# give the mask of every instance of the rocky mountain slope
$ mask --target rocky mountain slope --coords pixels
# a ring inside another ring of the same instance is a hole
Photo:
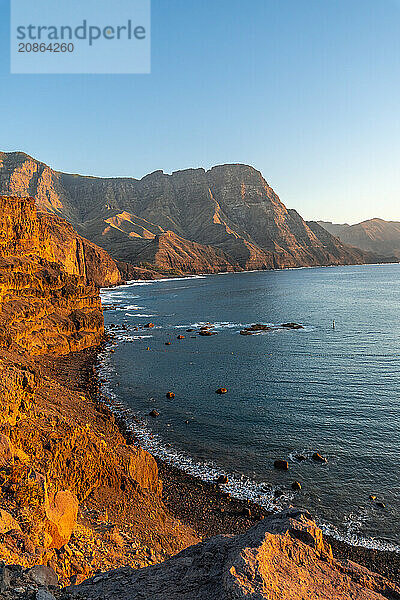
[[[11,250],[11,232],[19,241],[21,253],[28,249],[27,242],[22,243],[16,228],[17,219],[19,219],[19,231],[23,232],[25,219],[31,229],[24,232],[26,240],[31,232],[31,252],[50,262],[58,262],[62,264],[68,274],[82,276],[84,283],[93,283],[98,286],[112,286],[122,283],[120,271],[115,261],[101,248],[80,236],[67,221],[50,213],[36,210],[34,199],[22,193],[18,197],[6,196],[0,196],[1,221],[3,230],[0,234],[0,251],[4,255],[9,255]]]
[[[336,224],[329,222],[319,222],[320,225],[333,235],[339,238],[344,243],[356,246],[366,251],[375,253],[385,257],[395,257],[400,260],[400,222],[386,221],[378,218],[374,218],[354,225],[342,224]]]
[[[68,246],[61,249],[55,244],[54,233],[59,231],[55,227],[47,228],[48,219],[38,217],[34,200],[29,198],[0,197],[0,219],[2,226],[0,237],[0,345],[8,348],[16,345],[20,349],[28,350],[32,354],[55,352],[62,354],[96,345],[100,342],[104,332],[103,316],[97,286],[88,282],[81,242],[73,239],[73,253]],[[61,254],[66,266],[55,261],[55,254]]]
[[[65,591],[61,598],[80,600],[194,600],[263,600],[311,600],[315,599],[334,600],[379,600],[400,598],[400,587],[350,561],[340,561],[333,558],[331,548],[324,540],[322,534],[308,514],[293,510],[285,512],[265,519],[244,534],[237,536],[219,536],[189,548],[163,564],[135,571],[128,568],[101,575],[78,586]]]
[[[376,262],[380,260],[378,256],[345,245],[314,223],[306,223],[296,211],[287,209],[259,172],[247,165],[221,165],[206,171],[202,168],[175,172],[170,176],[159,170],[139,180],[131,178],[104,179],[56,172],[46,165],[22,153],[0,153],[0,192],[12,194],[33,195],[40,209],[65,218],[84,236],[107,250],[113,258],[141,267],[151,267],[161,272],[175,270],[182,274],[190,263],[192,272],[210,272],[228,270],[257,269]]]
[[[72,582],[81,580],[101,569],[107,569],[119,564],[141,567],[163,559],[198,540],[195,534],[168,513],[162,501],[162,488],[155,460],[144,450],[126,442],[109,410],[100,403],[93,364],[97,347],[105,333],[98,287],[88,281],[84,255],[53,247],[55,236],[66,227],[73,239],[71,228],[59,220],[38,215],[33,198],[0,197],[0,403],[0,559],[8,564],[20,565],[12,572],[17,575],[25,568],[36,568],[28,577],[31,586],[47,572],[51,581]],[[10,590],[10,576],[0,563],[0,597]],[[35,598],[32,588],[28,586],[26,598]],[[55,260],[61,251],[65,265]],[[37,565],[43,565],[51,569],[39,571]]]
[[[43,246],[48,260],[61,263],[68,273],[83,276],[85,283],[93,283],[99,287],[106,287],[118,285],[122,283],[120,271],[116,262],[101,247],[97,246],[88,240],[78,235],[71,225],[65,220],[49,213],[39,212],[38,217],[41,224],[41,230],[46,233],[43,240]]]

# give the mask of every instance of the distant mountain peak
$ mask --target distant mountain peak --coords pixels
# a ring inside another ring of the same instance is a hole
[[[176,171],[169,175],[160,169],[140,179],[87,177],[59,172],[23,153],[0,153],[0,192],[34,196],[38,207],[42,210],[65,218],[85,237],[107,250],[113,258],[139,266],[192,272],[224,270],[259,269],[378,262],[379,256],[347,246],[315,222],[306,223],[295,210],[288,210],[260,172],[250,165],[237,163],[217,165],[208,170],[197,168]]]

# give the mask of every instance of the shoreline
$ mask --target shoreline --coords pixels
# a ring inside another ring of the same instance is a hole
[[[286,271],[325,268],[352,267],[374,266],[395,265],[400,265],[400,260],[393,262],[365,263],[335,264],[329,265],[315,265],[292,267],[288,267],[265,269],[245,269],[238,271],[225,271],[197,273],[178,276],[165,276],[160,273],[160,277],[152,279],[145,279],[127,280],[121,284],[100,288],[106,290],[111,289],[115,289],[136,283],[146,282],[149,283],[163,281],[183,280],[193,278],[201,278],[210,276],[225,275],[231,275],[253,273],[276,272],[281,272]]]
[[[147,450],[157,462],[160,478],[163,484],[162,499],[173,516],[192,529],[202,538],[207,538],[222,534],[232,535],[242,533],[254,525],[260,520],[272,513],[258,504],[248,500],[237,499],[226,492],[217,484],[207,482],[169,463]],[[400,584],[400,554],[390,550],[380,550],[354,545],[336,538],[330,535],[324,534],[324,538],[331,544],[335,558],[355,562]],[[129,422],[120,414],[98,386],[99,402],[106,405],[114,416],[119,430],[127,442],[142,447]],[[102,347],[98,347],[94,364],[98,379],[101,362],[99,356],[106,348],[107,340]]]
[[[172,514],[191,527],[203,537],[209,537],[223,533],[233,534],[243,532],[264,516],[272,513],[250,500],[236,499],[214,484],[207,482],[193,474],[188,473],[184,468],[172,464],[147,447],[139,438],[135,437],[135,432],[131,430],[128,422],[124,422],[124,416],[118,413],[118,406],[113,406],[113,401],[105,397],[106,404],[117,418],[122,429],[121,434],[126,435],[149,452],[156,460],[164,486],[163,499]],[[327,534],[323,534],[332,546],[335,557],[354,561],[395,581],[400,582],[400,554],[394,550],[376,549],[350,543]],[[150,280],[133,280],[125,283],[122,287],[154,283],[160,281],[169,281],[202,278],[206,278],[211,275],[236,274],[229,272],[199,274]],[[324,268],[332,267],[371,266],[398,265],[394,263],[340,265],[325,265]],[[279,269],[271,269],[267,271],[301,270],[307,268],[320,268],[320,266]],[[240,271],[240,273],[265,272],[266,270]],[[250,516],[246,513],[250,510]]]

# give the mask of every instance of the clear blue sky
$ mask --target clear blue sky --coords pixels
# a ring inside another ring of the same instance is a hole
[[[304,217],[353,222],[376,216],[400,221],[400,0],[152,0],[152,74],[119,76],[9,75],[9,0],[0,0],[0,134],[0,150],[22,150],[60,170],[103,176],[141,176],[160,168],[167,171],[239,161],[259,168],[287,206],[298,210]]]

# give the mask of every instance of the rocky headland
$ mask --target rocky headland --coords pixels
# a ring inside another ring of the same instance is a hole
[[[139,269],[149,277],[263,269],[327,265],[345,265],[397,261],[396,257],[354,247],[344,243],[315,222],[307,222],[294,210],[287,209],[259,171],[248,165],[230,164],[217,166],[207,171],[203,169],[189,169],[168,174],[159,170],[138,180],[133,178],[100,178],[62,173],[21,152],[0,153],[0,193],[11,195],[33,195],[40,210],[65,219],[84,237],[106,250],[117,263],[122,262],[121,271],[125,277],[134,279]]]
[[[400,599],[398,558],[336,546],[335,553],[307,513],[292,510],[272,517],[259,507],[230,498],[219,484],[209,486],[161,463],[140,447],[102,401],[95,366],[98,346],[104,341],[104,325],[98,287],[107,277],[110,284],[119,282],[114,261],[92,244],[79,237],[60,217],[38,214],[32,198],[0,197],[0,573],[0,598],[17,600],[92,599],[225,599],[232,598],[277,599]],[[352,562],[347,557],[359,559],[366,567]]]

